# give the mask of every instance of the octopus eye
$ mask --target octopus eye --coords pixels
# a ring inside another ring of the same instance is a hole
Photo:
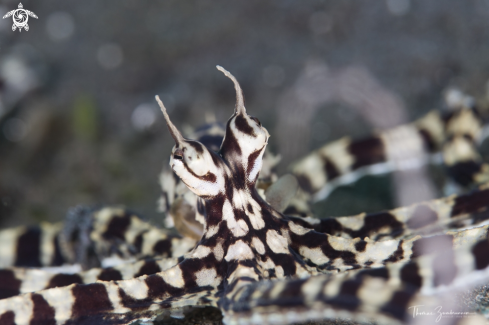
[[[261,122],[258,120],[259,119],[253,116],[250,116],[250,118],[256,122],[259,126],[261,126]]]
[[[182,149],[178,149],[174,152],[173,157],[173,158],[179,160],[183,160],[183,151]]]

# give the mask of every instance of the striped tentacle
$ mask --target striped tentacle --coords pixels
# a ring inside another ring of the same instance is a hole
[[[411,234],[427,234],[444,230],[457,229],[482,223],[489,219],[489,184],[483,184],[477,190],[470,193],[458,196],[454,195],[391,210],[375,213],[363,213],[358,215],[320,219],[310,218],[288,217],[304,227],[313,229],[319,232],[347,238],[363,238],[368,237],[374,240],[397,238]]]
[[[216,268],[204,265],[200,259],[187,258],[178,264],[164,271],[151,275],[144,275],[140,277],[128,280],[102,282],[98,281],[91,284],[73,284],[69,286],[49,289],[0,300],[0,324],[27,324],[64,324],[68,322],[72,324],[126,324],[139,319],[153,319],[158,314],[165,310],[195,305],[207,305],[216,306],[215,298],[217,286],[221,283],[222,279],[216,272]]]
[[[365,268],[375,270],[382,268],[392,269],[393,276],[398,277],[411,269],[412,259],[419,260],[425,256],[429,256],[442,252],[469,246],[471,247],[482,240],[487,240],[487,230],[489,226],[458,232],[453,232],[424,238],[416,237],[410,240],[376,242],[356,240],[350,241],[340,238],[330,238],[327,244],[317,242],[317,247],[298,246],[304,241],[297,238],[292,238],[293,242],[298,244],[291,245],[309,265],[317,265],[319,273],[326,273],[346,271],[347,277],[353,277],[348,274],[357,274],[352,269]],[[229,265],[228,272],[229,276],[225,281],[225,293],[219,304],[222,309],[228,310],[231,305],[242,300],[250,286],[254,286],[254,283],[265,278],[272,279],[269,275],[263,272],[259,262],[249,261],[237,261]],[[308,245],[318,237],[312,230],[303,234],[308,237]],[[292,232],[298,232],[298,227],[288,222]],[[304,277],[298,273],[291,278]],[[318,272],[309,271],[314,275]],[[319,263],[325,264],[318,266]]]
[[[462,236],[455,249],[445,249],[434,252],[429,250],[430,245],[426,245],[425,255],[417,256],[414,260],[391,264],[378,268],[350,271],[344,277],[333,276],[329,274],[316,276],[306,279],[293,279],[285,281],[266,281],[249,285],[227,307],[224,312],[226,324],[254,324],[259,323],[280,324],[327,318],[352,318],[358,321],[374,320],[378,323],[392,324],[408,322],[412,315],[409,306],[426,305],[435,307],[439,301],[436,295],[445,293],[458,287],[489,280],[489,245],[486,228],[477,230],[479,239],[474,242],[464,243]],[[282,313],[277,312],[286,306],[286,311]]]
[[[446,126],[447,139],[443,147],[444,162],[447,167],[448,173],[458,184],[465,186],[487,182],[489,181],[489,164],[485,163],[478,152],[477,147],[481,136],[483,124],[482,120],[476,108],[469,108],[465,107],[460,110],[454,112],[447,121]]]
[[[91,213],[91,221],[88,234],[84,235],[89,238],[89,242],[88,246],[94,251],[100,260],[115,255],[123,259],[160,255],[160,256],[177,257],[182,255],[195,246],[195,240],[172,235],[166,229],[158,229],[135,214],[121,208],[106,207],[101,209],[96,210]],[[68,237],[74,231],[69,231],[64,237]],[[70,251],[76,251],[75,248]]]
[[[321,272],[340,272],[362,268],[375,268],[391,263],[396,263],[409,260],[418,256],[426,251],[433,251],[447,249],[474,242],[486,237],[488,226],[458,231],[451,231],[444,233],[425,237],[417,236],[409,238],[375,241],[368,238],[361,239],[359,238],[351,239],[324,234],[298,226],[293,221],[289,221],[289,231],[286,235],[290,241],[290,247],[296,251],[309,265],[314,266]]]
[[[44,222],[37,226],[22,226],[8,229],[0,230],[0,268],[12,266],[40,267],[47,266],[58,266],[64,264],[67,260],[62,253],[58,236],[62,228],[62,223],[52,224]]]
[[[432,111],[417,121],[391,129],[361,140],[353,140],[347,137],[331,142],[316,150],[300,160],[291,167],[292,172],[298,179],[302,190],[309,195],[309,199],[321,199],[327,195],[336,184],[332,181],[340,184],[345,182],[349,183],[354,181],[364,174],[359,171],[363,170],[368,173],[388,172],[396,167],[388,164],[378,165],[379,163],[394,162],[400,158],[424,158],[419,156],[425,149],[429,152],[435,152],[439,151],[445,139],[443,118],[438,111]],[[406,151],[400,154],[400,150]]]
[[[120,208],[105,207],[100,209],[78,208],[72,210],[65,225],[57,224],[42,223],[38,226],[18,227],[0,231],[0,269],[12,266],[27,267],[37,267],[58,266],[79,263],[85,268],[97,266],[107,258],[115,256],[121,259],[136,258],[147,256],[158,256],[179,257],[195,246],[196,240],[169,234],[166,230],[156,228],[138,217]]]
[[[454,179],[460,181],[469,174],[470,182],[482,183],[489,180],[485,175],[489,172],[489,168],[482,164],[474,143],[479,140],[482,121],[476,109],[458,108],[450,112],[443,114],[438,111],[432,111],[415,122],[384,131],[365,139],[354,141],[348,137],[329,143],[306,156],[291,167],[292,172],[299,180],[301,191],[285,212],[289,214],[310,215],[308,204],[303,203],[324,199],[338,185],[354,182],[365,174],[385,173],[401,168],[412,168],[428,162],[428,155],[442,151],[445,157],[444,161]]]
[[[126,280],[145,275],[155,274],[178,264],[178,258],[157,258],[143,260],[132,263],[121,264],[113,267],[103,268],[94,268],[86,271],[75,273],[63,273],[58,270],[58,273],[53,270],[24,268],[16,268],[0,269],[0,299],[11,297],[23,293],[33,292],[51,288],[67,286],[73,284],[87,284],[98,281],[105,281]]]

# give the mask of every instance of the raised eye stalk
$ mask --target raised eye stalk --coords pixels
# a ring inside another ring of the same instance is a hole
[[[244,104],[244,100],[242,90],[238,82],[234,76],[229,72],[222,67],[218,65],[216,67],[219,71],[223,72],[226,76],[232,80],[234,84],[236,92],[236,98],[237,96],[236,102],[235,113],[238,114],[246,114],[246,110]]]
[[[180,132],[171,121],[168,114],[166,109],[163,103],[160,99],[158,95],[156,95],[155,98],[159,105],[166,121],[166,123],[171,134],[178,148],[179,143],[181,143],[184,139]]]

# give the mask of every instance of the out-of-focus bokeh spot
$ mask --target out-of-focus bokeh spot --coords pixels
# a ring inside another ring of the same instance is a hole
[[[97,59],[100,66],[108,70],[116,68],[122,64],[123,60],[123,52],[121,47],[117,44],[111,43],[107,43],[109,44],[104,44],[99,47],[97,51]]]
[[[155,123],[157,114],[157,108],[154,104],[144,103],[137,106],[134,110],[131,116],[131,120],[133,127],[139,131],[143,131],[148,129]]]
[[[400,16],[404,15],[409,12],[409,11],[411,4],[411,0],[386,0],[387,7],[390,13],[394,15]]]
[[[50,38],[54,41],[62,41],[70,38],[73,34],[75,30],[75,24],[73,18],[70,13],[64,12],[54,12],[47,17],[46,26],[46,30]]]

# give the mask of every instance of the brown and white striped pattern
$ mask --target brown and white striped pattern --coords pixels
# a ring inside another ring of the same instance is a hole
[[[466,194],[457,196],[453,195],[448,197],[415,204],[407,207],[403,207],[392,210],[375,213],[363,213],[358,215],[341,217],[320,219],[291,217],[297,223],[320,232],[347,238],[361,238],[368,237],[376,240],[394,238],[400,238],[411,234],[427,234],[443,230],[456,229],[477,225],[487,221],[489,217],[489,184],[480,185],[479,190]]]
[[[438,302],[437,293],[447,292],[450,288],[487,280],[489,276],[489,247],[487,235],[488,226],[445,232],[445,228],[460,228],[467,219],[477,223],[486,210],[488,192],[485,187],[463,197],[450,197],[382,214],[338,219],[336,229],[317,219],[286,216],[268,205],[255,189],[269,135],[257,119],[247,114],[240,86],[230,73],[218,66],[233,82],[238,96],[235,111],[226,126],[226,133],[218,154],[199,142],[185,139],[170,120],[162,103],[162,110],[175,143],[169,164],[185,185],[202,200],[204,232],[196,246],[177,260],[178,264],[168,267],[153,264],[152,271],[143,272],[144,261],[116,268],[121,278],[114,281],[100,281],[105,270],[94,270],[75,275],[87,280],[98,280],[90,284],[79,283],[27,293],[0,300],[0,324],[128,324],[136,320],[152,320],[163,312],[188,306],[206,305],[218,307],[223,311],[225,324],[284,324],[330,317],[354,317],[359,320],[372,319],[386,323],[407,321],[410,303]],[[144,236],[151,231],[138,219],[118,215],[114,218],[99,217],[92,236],[104,252],[104,241],[124,242],[121,247],[130,253],[138,238],[154,247],[154,241]],[[135,278],[125,280],[121,273],[126,269],[135,272]],[[23,271],[10,273],[13,283]],[[429,231],[420,232],[429,226],[440,226]],[[169,266],[176,260],[162,260]]]
[[[67,286],[73,284],[88,284],[97,281],[111,281],[131,279],[143,275],[148,275],[157,273],[167,269],[177,264],[178,258],[161,258],[159,259],[148,259],[130,263],[130,262],[117,265],[112,267],[102,268],[93,268],[84,272],[73,273],[53,272],[53,270],[26,268],[12,268],[0,269],[0,277],[4,280],[0,282],[0,299],[11,297],[23,293],[33,292],[51,288]]]
[[[363,140],[353,140],[348,137],[329,143],[296,162],[291,169],[292,173],[298,178],[301,188],[300,199],[293,202],[285,212],[291,214],[310,215],[308,205],[303,205],[303,201],[315,201],[323,199],[339,184],[350,183],[367,174],[387,173],[394,170],[415,168],[430,161],[429,155],[439,152],[443,153],[443,160],[449,175],[458,183],[464,186],[472,184],[479,184],[489,181],[489,167],[481,161],[480,156],[477,152],[476,145],[481,135],[482,120],[476,108],[459,107],[447,113],[443,114],[437,111],[432,111],[415,122],[384,131]]]
[[[195,246],[196,241],[192,239],[170,234],[167,230],[157,228],[142,220],[137,216],[121,208],[106,207],[99,209],[90,209],[89,215],[82,215],[87,222],[88,226],[84,227],[56,224],[43,223],[39,226],[19,227],[0,231],[0,268],[13,266],[28,267],[60,266],[67,263],[80,263],[83,267],[84,255],[89,251],[94,252],[98,266],[106,258],[116,256],[122,259],[137,258],[148,256],[175,257],[181,256]],[[86,238],[86,242],[82,244],[81,240],[73,240],[73,233],[82,238]]]
[[[343,277],[324,275],[309,278],[283,281],[266,281],[252,284],[245,288],[237,301],[224,311],[226,324],[282,324],[315,320],[326,318],[348,317],[358,321],[374,321],[381,324],[403,324],[411,318],[410,306],[423,305],[435,308],[439,302],[434,295],[438,292],[444,293],[451,287],[457,287],[487,281],[489,274],[489,259],[487,253],[489,249],[489,242],[487,238],[487,228],[477,232],[485,234],[471,244],[465,244],[454,249],[448,247],[441,251],[431,252],[402,263],[388,264],[384,267],[349,272]],[[425,324],[435,319],[424,319]],[[282,305],[286,307],[281,313]]]

